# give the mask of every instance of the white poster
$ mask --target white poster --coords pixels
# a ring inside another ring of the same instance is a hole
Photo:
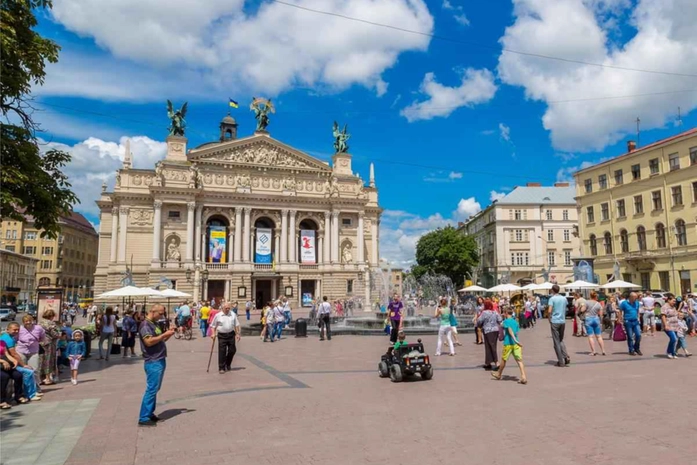
[[[256,228],[255,262],[257,263],[272,264],[272,230],[265,228]]]
[[[316,263],[315,230],[301,230],[301,263],[312,264]]]

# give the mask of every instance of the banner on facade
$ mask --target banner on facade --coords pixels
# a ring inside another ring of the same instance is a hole
[[[314,230],[301,230],[301,263],[310,264],[315,264],[316,262],[315,232]]]
[[[256,228],[255,262],[257,263],[272,264],[272,230],[267,228]]]
[[[209,246],[208,263],[226,263],[226,245],[227,240],[226,235],[226,226],[209,226]]]

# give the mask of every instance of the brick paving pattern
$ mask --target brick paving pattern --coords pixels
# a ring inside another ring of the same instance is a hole
[[[211,341],[199,337],[191,341],[170,340],[168,366],[156,413],[167,420],[155,428],[137,428],[136,422],[145,380],[141,360],[114,358],[108,363],[91,359],[84,363],[79,386],[61,383],[46,392],[44,403],[11,409],[26,426],[2,429],[2,464],[146,465],[217,463],[224,464],[393,464],[476,463],[516,465],[654,464],[689,465],[697,456],[697,423],[687,410],[694,405],[697,376],[694,359],[667,360],[663,354],[668,340],[663,334],[643,339],[644,357],[628,357],[625,343],[607,342],[608,356],[589,357],[587,340],[571,337],[567,326],[567,345],[573,362],[570,368],[557,368],[547,322],[542,322],[536,329],[520,332],[530,384],[517,385],[518,368],[510,359],[502,381],[493,381],[482,368],[484,348],[473,344],[473,334],[460,335],[464,345],[455,357],[431,357],[436,369],[433,381],[412,381],[396,384],[377,376],[377,362],[387,346],[388,338],[344,336],[321,342],[315,338],[299,339],[289,337],[279,342],[262,344],[258,337],[243,337],[231,373],[217,374],[215,355],[210,374],[205,373]],[[423,337],[428,352],[433,356],[436,337]],[[52,411],[66,423],[41,422]],[[687,342],[697,352],[697,338]],[[10,416],[2,412],[3,425]],[[88,421],[83,430],[77,423]]]

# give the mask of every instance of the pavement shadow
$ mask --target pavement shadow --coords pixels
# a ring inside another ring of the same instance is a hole
[[[25,426],[18,422],[24,414],[21,409],[24,406],[20,405],[14,405],[11,409],[2,411],[2,415],[0,417],[0,431],[5,432],[11,429],[20,427]]]
[[[168,420],[173,418],[179,415],[193,412],[197,411],[195,409],[179,408],[169,409],[162,412],[157,416],[162,420]]]
[[[245,367],[232,367],[229,371],[239,371],[244,370],[247,368]]]

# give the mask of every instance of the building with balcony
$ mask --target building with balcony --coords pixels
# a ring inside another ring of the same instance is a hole
[[[75,302],[82,297],[91,297],[93,293],[94,275],[98,258],[98,236],[91,223],[81,213],[71,212],[72,213],[59,219],[60,233],[56,239],[42,237],[42,230],[35,228],[33,217],[26,215],[24,221],[6,220],[2,221],[0,235],[3,249],[36,259],[36,286],[47,288],[63,288],[65,301]]]
[[[1,291],[0,302],[4,304],[9,303],[18,304],[22,302],[35,302],[36,275],[36,267],[38,260],[34,258],[24,255],[3,249],[0,249],[0,289]]]
[[[628,142],[626,153],[575,173],[577,202],[580,218],[580,231],[584,254],[595,258],[595,272],[603,284],[615,277],[641,285],[645,289],[662,290],[680,294],[694,291],[697,277],[697,127],[638,149],[633,141]]]
[[[548,280],[554,282],[563,283],[573,280],[573,267],[572,256],[577,256],[580,252],[577,234],[577,216],[573,188],[567,183],[558,183],[548,188],[537,183],[529,183],[525,186],[517,187],[503,198],[494,202],[459,226],[461,231],[474,237],[478,247],[480,262],[472,277],[475,282],[484,287],[491,287],[503,283],[513,283],[521,285]]]
[[[163,283],[193,295],[193,299],[253,300],[259,308],[270,300],[286,295],[295,307],[324,295],[332,299],[358,297],[370,301],[370,269],[378,266],[378,226],[381,212],[371,164],[368,186],[353,170],[351,154],[335,153],[331,164],[312,157],[271,137],[267,131],[258,131],[247,137],[237,138],[237,122],[228,115],[220,124],[220,139],[187,151],[185,137],[171,136],[167,138],[167,156],[152,169],[132,169],[132,153],[128,149],[113,192],[104,191],[98,203],[101,212],[99,238],[100,259],[95,276],[97,293],[120,287],[131,279],[136,286],[157,286]]]

